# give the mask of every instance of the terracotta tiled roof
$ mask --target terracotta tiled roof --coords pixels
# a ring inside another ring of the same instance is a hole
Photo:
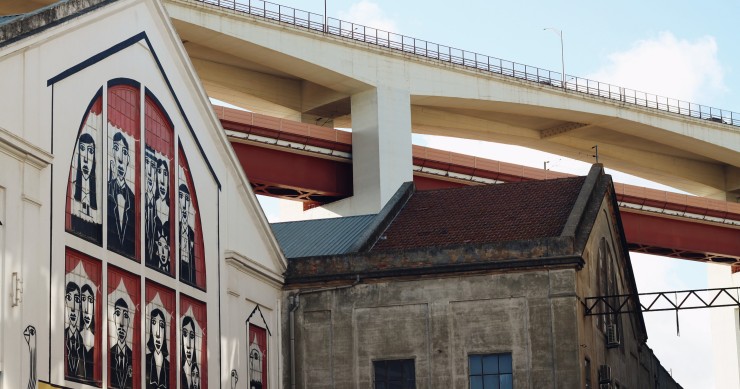
[[[480,244],[560,236],[586,177],[571,177],[544,181],[532,181],[416,192],[372,249],[378,251],[471,244]]]

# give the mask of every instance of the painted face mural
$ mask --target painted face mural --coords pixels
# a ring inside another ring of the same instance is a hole
[[[139,345],[137,333],[137,314],[138,308],[135,303],[139,298],[139,280],[137,276],[113,267],[109,267],[108,283],[109,346],[109,386],[118,389],[134,389],[139,387],[139,382],[138,355]]]
[[[67,324],[67,328],[69,332],[75,334],[79,329],[80,307],[80,287],[75,283],[71,281],[67,283],[65,301]]]
[[[99,346],[100,338],[96,336],[96,322],[100,319],[96,307],[100,300],[97,294],[101,276],[99,262],[73,250],[67,248],[66,261],[65,312],[65,378],[88,383],[92,383],[100,379],[100,367],[95,363],[99,358]]]
[[[170,310],[174,310],[174,292],[157,284],[147,282],[147,310],[146,359],[145,363],[146,369],[145,385],[147,389],[169,389],[174,378],[170,369],[170,356],[169,351],[172,344],[170,342],[172,331]]]
[[[183,389],[191,389],[195,388],[194,381],[193,371],[197,369],[197,363],[195,360],[195,326],[192,317],[187,316],[183,318],[182,325],[182,360],[183,358],[181,385]]]
[[[208,362],[204,360],[205,356],[203,349],[206,343],[205,338],[205,304],[189,298],[185,296],[181,296],[181,309],[185,310],[181,320],[181,342],[180,369],[181,389],[206,389],[207,375],[205,369]]]
[[[145,258],[147,265],[157,268],[156,245],[156,238],[157,230],[161,228],[157,223],[155,198],[157,193],[156,188],[157,183],[156,170],[157,161],[154,150],[147,145],[145,153],[145,168],[146,172],[145,185],[146,190],[145,197],[145,214],[144,218],[145,224]]]
[[[98,168],[99,147],[102,131],[102,97],[100,91],[94,98],[80,128],[69,173],[68,194],[66,212],[66,229],[71,232],[87,240],[97,244],[102,244],[102,212],[98,206],[101,189],[99,185],[101,172]]]
[[[137,259],[139,245],[137,240],[138,222],[137,218],[139,205],[135,195],[138,191],[139,175],[137,169],[137,164],[139,129],[139,101],[140,97],[138,86],[125,85],[109,85],[108,92],[108,170],[109,168],[107,211],[108,249],[133,259]]]
[[[169,197],[169,175],[168,160],[163,159],[159,159],[157,166],[157,180],[158,198],[164,200],[162,201],[167,201]],[[161,215],[160,214],[160,218],[164,220],[168,220],[169,209],[167,209],[167,214]],[[168,216],[163,218],[162,216]]]
[[[81,332],[82,339],[85,350],[85,360],[94,360],[94,355],[92,355],[95,344],[95,292],[90,284],[84,284],[81,289],[81,311],[82,315]]]
[[[179,148],[178,189],[178,207],[179,231],[178,235],[179,243],[179,250],[178,254],[180,270],[180,279],[185,282],[205,289],[205,266],[202,233],[198,208],[198,202],[188,164],[182,148]]]
[[[180,275],[181,279],[189,283],[195,283],[195,262],[194,248],[195,244],[194,237],[194,233],[189,221],[190,204],[190,193],[186,184],[180,183],[179,188],[178,197],[180,225]]]
[[[169,173],[174,154],[174,132],[172,123],[156,99],[150,94],[146,95],[145,106],[146,162],[146,194],[144,218],[145,222],[145,258],[147,266],[174,277],[175,268],[170,264],[171,252],[171,243],[173,232],[173,222],[170,212],[172,180]]]
[[[146,188],[147,203],[150,201],[154,201],[156,186],[157,183],[156,170],[157,161],[152,148],[147,146],[145,152],[145,160],[146,182],[145,188]]]

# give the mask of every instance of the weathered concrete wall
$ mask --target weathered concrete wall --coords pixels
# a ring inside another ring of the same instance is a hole
[[[296,311],[296,372],[298,388],[372,388],[373,360],[414,358],[418,388],[459,388],[468,386],[468,354],[512,352],[515,388],[539,388],[546,387],[575,388],[580,384],[576,319],[578,302],[575,293],[576,269],[544,270],[539,271],[381,282],[300,295],[300,306]],[[284,307],[283,332],[289,333],[288,306]],[[290,356],[289,341],[283,343],[285,356]],[[288,386],[290,379],[287,368],[284,383]]]

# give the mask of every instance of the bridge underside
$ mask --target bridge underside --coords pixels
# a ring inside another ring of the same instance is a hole
[[[338,131],[331,132],[321,127],[276,119],[269,122],[262,116],[217,107],[217,112],[245,171],[257,194],[303,202],[306,209],[350,197],[353,183],[351,134]],[[673,194],[616,183],[615,187],[627,240],[631,251],[698,261],[726,264],[740,264],[740,207],[722,208],[724,202]],[[418,190],[426,190],[485,184],[566,177],[565,174],[414,146],[413,161],[413,180]]]

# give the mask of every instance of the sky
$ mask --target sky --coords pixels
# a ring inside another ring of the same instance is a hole
[[[327,0],[328,16],[507,60],[560,72],[561,68],[560,36],[545,28],[562,30],[565,73],[641,91],[740,113],[740,52],[737,48],[740,26],[737,22],[740,0],[710,0],[701,2],[684,0],[556,1],[533,0],[525,2],[490,0],[443,2],[383,0]],[[711,341],[708,310],[691,310],[679,312],[681,335],[676,336],[676,314],[644,313],[649,336],[648,343],[663,364],[684,388],[713,388]],[[413,135],[416,144],[541,168],[547,160],[549,169],[583,175],[587,173],[589,164],[514,146],[429,136]],[[631,255],[639,291],[644,292],[707,288],[707,264],[634,254]],[[278,0],[280,4],[323,15],[324,2],[320,0]],[[616,181],[667,190],[671,189],[610,170]],[[280,220],[280,212],[274,200],[260,198],[270,221]]]

